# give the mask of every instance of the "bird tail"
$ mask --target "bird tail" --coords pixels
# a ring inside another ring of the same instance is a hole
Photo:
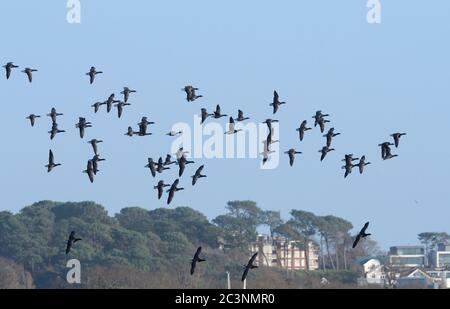
[[[203,259],[200,259],[199,257],[198,262],[203,262],[207,260]]]

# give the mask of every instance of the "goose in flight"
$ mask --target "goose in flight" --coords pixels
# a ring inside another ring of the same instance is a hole
[[[247,264],[248,265],[244,265],[245,269],[241,279],[242,282],[245,281],[246,278],[250,269],[254,269],[259,267],[255,265],[254,264],[254,263],[258,253],[256,252],[250,259]]]
[[[286,102],[280,102],[279,100],[279,96],[277,92],[278,91],[274,91],[274,93],[273,102],[269,105],[272,106],[273,106],[273,114],[277,114],[276,113],[278,110],[280,105],[286,104]]]
[[[233,118],[231,116],[229,119],[229,130],[223,134],[236,134],[238,132],[242,131],[242,129],[235,129],[235,123]]]
[[[330,121],[323,118],[322,118],[318,121],[318,125],[319,123],[321,133],[324,133],[325,127],[325,123],[329,123]]]
[[[204,167],[204,165],[203,165],[198,168],[193,176],[191,176],[192,178],[192,185],[194,186],[199,178],[203,178],[207,177],[206,175],[202,175],[201,173]]]
[[[206,120],[209,117],[214,115],[215,114],[210,114],[208,113],[206,108],[201,108],[201,124],[203,124]]]
[[[352,168],[353,170],[354,165],[350,163],[351,164],[347,164],[347,162],[343,167],[342,165],[342,169],[345,169],[344,179],[345,178],[350,174],[352,173]]]
[[[193,275],[196,267],[197,262],[203,262],[207,260],[203,259],[202,259],[199,257],[201,253],[202,248],[203,247],[199,246],[192,260],[191,265],[190,274]]]
[[[335,149],[327,147],[328,146],[324,146],[321,150],[318,151],[321,153],[321,159],[319,160],[323,161],[328,153],[335,150]]]
[[[78,241],[83,240],[80,238],[76,238],[75,235],[75,231],[72,231],[70,234],[69,238],[67,242],[66,251],[65,251],[67,256],[68,252],[69,253],[74,243],[76,243]]]
[[[190,86],[186,86],[181,90],[184,91],[186,94],[186,100],[189,102],[193,102],[199,98],[201,98],[204,96],[200,95],[196,95],[196,91],[200,89],[195,87],[188,85]]]
[[[125,89],[120,93],[123,94],[124,98],[124,102],[127,103],[129,98],[129,95],[132,93],[136,93],[136,90],[131,90],[130,88],[126,87],[122,88]]]
[[[164,190],[165,187],[169,187],[172,185],[166,184],[165,185],[163,180],[160,180],[157,185],[158,186],[153,186],[155,187],[153,188],[158,190],[158,199],[162,199],[161,198],[163,194]]]
[[[92,147],[95,155],[97,155],[97,145],[98,143],[102,143],[103,141],[101,140],[93,139],[87,142],[90,144],[91,144]]]
[[[384,160],[392,159],[393,158],[398,156],[399,155],[394,155],[391,153],[391,149],[389,145],[386,145],[385,148],[385,155]]]
[[[344,159],[340,160],[344,162],[345,162],[346,165],[352,165],[352,162],[355,161],[359,160],[359,158],[353,158],[353,154],[346,154]]]
[[[305,120],[301,123],[300,127],[295,130],[299,132],[299,135],[300,141],[303,141],[304,135],[305,132],[309,130],[312,130],[312,128],[307,127],[307,120]]]
[[[177,163],[176,161],[172,161],[172,156],[169,154],[167,154],[164,162],[164,166],[166,166]]]
[[[334,133],[335,129],[334,128],[330,128],[326,135],[322,136],[325,137],[326,137],[327,141],[326,142],[327,147],[330,147],[332,142],[332,139],[337,136],[341,134],[342,133]]]
[[[239,109],[238,112],[238,117],[234,120],[240,122],[251,119],[248,117],[244,117],[244,115],[243,111]]]
[[[88,160],[87,167],[87,169],[83,171],[84,174],[85,172],[88,176],[91,183],[95,182],[94,181],[94,177],[95,173],[94,171],[93,162],[92,160]]]
[[[363,155],[360,160],[358,164],[354,165],[356,168],[356,165],[359,169],[360,174],[363,174],[365,166],[369,165],[372,163],[370,162],[365,162],[366,158],[365,155]]]
[[[400,140],[401,137],[407,135],[406,133],[395,133],[390,135],[393,137],[396,149],[397,148],[398,148]]]
[[[55,121],[52,125],[51,131],[47,132],[50,134],[50,139],[53,140],[53,138],[57,135],[55,134],[67,132],[64,130],[60,130],[58,129],[58,125]]]
[[[299,152],[292,148],[292,149],[289,150],[284,153],[289,155],[289,160],[290,166],[293,166],[295,158],[296,153],[297,154],[301,154],[303,152]]]
[[[180,147],[175,154],[176,155],[176,159],[179,160],[182,158],[180,157],[186,157],[184,156],[190,152],[188,151],[184,151],[184,148],[182,147]]]
[[[48,163],[45,167],[47,167],[47,171],[49,174],[52,170],[54,168],[61,165],[62,164],[56,163],[54,161],[54,156],[52,150],[49,150],[49,154]]]
[[[25,118],[29,120],[30,120],[31,126],[34,127],[36,118],[40,118],[42,116],[31,114],[27,117]]]
[[[107,108],[107,113],[111,113],[110,112],[112,109],[113,104],[118,103],[120,103],[120,100],[115,100],[114,97],[115,99],[115,95],[113,92],[103,104],[106,104]]]
[[[266,139],[264,142],[263,140],[263,152],[260,153],[260,156],[261,154],[263,158],[262,163],[263,165],[268,161],[270,153],[271,154],[276,152],[269,149],[270,145],[268,143]]]
[[[182,190],[184,190],[184,188],[179,188],[177,187],[179,183],[179,179],[176,179],[172,185],[171,186],[169,190],[166,191],[169,193],[168,199],[167,202],[168,206],[169,205],[173,199],[175,192]]]
[[[79,117],[79,122],[74,126],[79,129],[80,138],[84,138],[85,128],[89,128],[93,126],[92,125],[89,121],[88,123],[84,117]]]
[[[148,163],[145,167],[145,168],[149,168],[151,173],[153,177],[156,177],[156,164],[153,160],[152,158],[148,158]]]
[[[366,231],[369,225],[369,222],[366,222],[364,226],[358,234],[355,239],[352,247],[355,248],[361,239],[371,235],[370,233],[366,233]]]
[[[8,62],[7,64],[3,66],[5,68],[6,72],[6,78],[9,79],[12,71],[12,69],[20,67],[15,65],[14,66],[13,62]]]
[[[182,157],[178,160],[179,172],[179,177],[181,177],[185,169],[185,166],[188,164],[193,164],[196,162],[192,161],[188,161],[184,156],[180,156]]]
[[[315,119],[315,122],[314,127],[315,127],[319,124],[320,120],[324,118],[324,117],[328,117],[330,115],[328,114],[323,114],[321,110],[315,112],[317,113],[311,118]]]
[[[385,160],[388,149],[389,149],[390,152],[390,148],[389,146],[395,145],[389,142],[385,142],[380,144],[378,146],[382,147],[381,148],[381,155],[383,160]]]
[[[105,159],[101,159],[99,155],[95,154],[92,160],[92,164],[94,175],[96,175],[99,170],[98,169],[98,162],[107,160]]]
[[[271,119],[267,119],[263,122],[261,122],[267,124],[267,125],[269,129],[269,131],[272,131],[272,125],[273,123],[277,123],[280,121],[278,120]]]
[[[218,119],[222,117],[227,117],[227,115],[225,114],[221,114],[221,109],[219,105],[218,106],[217,104],[216,109],[214,112],[213,117],[216,119]]]
[[[92,105],[90,106],[94,108],[94,113],[97,113],[101,105],[105,105],[107,103],[105,102],[96,102]]]
[[[115,107],[117,107],[118,114],[118,118],[121,118],[123,112],[123,108],[126,106],[132,105],[129,103],[127,103],[119,101],[116,105],[115,103]]]
[[[30,83],[32,83],[32,80],[33,72],[37,72],[39,70],[29,68],[25,68],[25,70],[21,71],[27,75],[29,82]]]
[[[90,78],[90,84],[94,84],[93,83],[97,74],[101,74],[104,72],[100,71],[96,71],[96,69],[93,65],[90,69],[91,70],[87,73],[85,74],[88,75]]]
[[[140,133],[138,132],[134,132],[131,126],[129,126],[127,130],[127,133],[123,134],[131,137],[134,135],[138,135]]]
[[[51,117],[53,123],[56,123],[57,116],[61,116],[64,114],[60,113],[57,113],[55,108],[53,107],[51,110],[51,111],[47,116]]]
[[[158,161],[156,170],[158,173],[162,173],[165,170],[171,169],[165,165],[163,160],[161,156]]]
[[[153,133],[147,133],[147,131],[148,125],[153,124],[155,124],[155,122],[152,122],[148,121],[148,118],[144,116],[142,118],[140,123],[138,123],[139,127],[139,131],[138,135],[141,136],[153,135],[151,134]]]

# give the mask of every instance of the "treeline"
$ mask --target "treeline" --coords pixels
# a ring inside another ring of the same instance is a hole
[[[210,222],[203,214],[188,207],[148,210],[136,207],[124,208],[112,218],[103,207],[93,202],[67,203],[43,201],[24,208],[17,214],[0,211],[0,288],[75,288],[225,288],[225,273],[230,272],[233,287],[241,287],[239,280],[243,265],[249,258],[249,244],[255,241],[259,227],[268,226],[272,235],[281,235],[297,241],[302,249],[309,240],[314,241],[322,248],[321,267],[327,271],[327,279],[337,286],[353,286],[358,276],[354,262],[354,256],[371,254],[376,251],[376,244],[372,241],[365,242],[358,250],[349,251],[352,224],[344,219],[332,216],[317,216],[308,212],[293,210],[289,221],[282,221],[279,212],[261,210],[253,201],[233,201],[228,203],[226,214],[218,216]],[[280,269],[263,267],[249,275],[248,288],[304,288],[320,286],[321,272],[287,272]],[[82,285],[72,286],[66,282],[66,264],[69,259],[78,259],[82,266]],[[202,246],[207,262],[201,264],[194,276],[189,275],[190,260],[198,245]],[[74,229],[83,240],[77,243],[67,257],[64,251],[68,235]],[[345,268],[349,271],[337,271]]]

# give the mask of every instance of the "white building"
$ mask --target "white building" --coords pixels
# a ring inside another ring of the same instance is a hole
[[[439,244],[437,250],[438,251],[431,251],[430,255],[431,265],[435,268],[439,268],[450,267],[450,245],[443,244]]]
[[[379,260],[375,258],[368,257],[366,258],[359,258],[358,261],[359,264],[362,268],[364,275],[364,277],[359,280],[359,285],[365,285],[369,284],[384,285],[386,282],[386,275],[383,269],[384,267]]]
[[[259,254],[257,260],[258,265],[262,265],[270,267],[277,267],[294,270],[317,270],[319,267],[319,251],[317,246],[313,241],[309,242],[309,250],[308,259],[306,257],[305,250],[300,249],[300,241],[290,241],[283,237],[272,237],[265,235],[259,235],[256,242],[252,244],[251,249],[252,253],[258,252]],[[307,260],[308,260],[308,267],[307,269]]]

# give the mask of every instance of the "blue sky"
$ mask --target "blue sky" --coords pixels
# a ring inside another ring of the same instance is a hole
[[[450,199],[448,183],[450,148],[446,140],[449,129],[449,92],[450,64],[449,23],[450,1],[382,1],[382,24],[368,25],[366,1],[205,1],[105,1],[82,1],[81,24],[69,24],[66,20],[66,1],[50,2],[17,0],[0,3],[0,10],[5,13],[0,21],[3,42],[0,62],[13,61],[22,67],[30,66],[39,69],[31,86],[17,69],[10,80],[0,77],[3,111],[0,115],[2,145],[0,183],[3,201],[0,210],[16,211],[36,201],[47,199],[62,201],[93,200],[104,205],[112,215],[123,207],[136,206],[152,209],[165,206],[165,200],[158,201],[152,188],[157,182],[144,167],[147,157],[164,156],[170,149],[171,139],[164,135],[175,122],[191,122],[202,106],[212,110],[219,103],[224,112],[234,115],[239,107],[254,120],[262,121],[271,115],[270,103],[274,88],[288,104],[279,110],[281,151],[294,147],[303,152],[291,169],[285,156],[277,170],[259,170],[259,160],[198,160],[195,167],[189,166],[180,183],[188,190],[177,193],[171,207],[190,206],[212,217],[224,213],[227,200],[254,199],[262,209],[280,210],[286,218],[291,209],[305,209],[321,215],[332,214],[349,219],[358,228],[370,220],[372,233],[383,249],[393,245],[417,243],[416,234],[425,231],[449,231]],[[336,151],[320,164],[318,151],[325,141],[316,129],[300,144],[294,129],[318,109],[331,114],[332,125],[343,135],[336,137],[333,145]],[[104,111],[94,114],[90,105],[114,92],[118,95],[124,85],[138,90],[121,119]],[[82,171],[93,152],[87,142],[91,138],[103,139],[105,143],[99,145],[100,152],[106,159],[93,186]],[[362,176],[356,172],[344,181],[340,161],[345,153],[364,154],[373,163]],[[40,118],[32,129],[25,118],[30,113],[45,115],[53,106],[65,115],[58,119],[59,127],[68,131],[51,141],[47,133],[51,126],[49,117]],[[395,131],[407,132],[394,160],[382,162],[377,144],[386,140]],[[153,136],[146,138],[129,138],[123,135],[129,125],[135,126],[142,116],[148,116],[157,123],[152,129]],[[193,103],[187,103],[180,88],[188,84],[197,85],[205,97]],[[74,126],[79,116],[85,116],[94,126],[81,141]],[[189,178],[199,164],[205,164],[204,173],[209,176],[192,189]],[[44,167],[50,147],[61,166],[48,175]],[[85,74],[92,64],[104,72],[91,87]],[[171,183],[177,176],[173,170],[161,177]]]

